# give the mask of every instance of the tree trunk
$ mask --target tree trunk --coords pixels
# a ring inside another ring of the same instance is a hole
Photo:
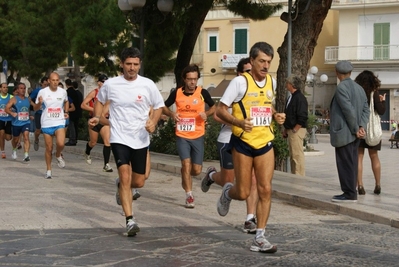
[[[310,4],[307,10],[306,9],[307,1],[298,1],[296,2],[299,12],[297,18],[292,23],[292,37],[291,42],[292,46],[291,67],[291,73],[301,76],[303,81],[305,82],[309,67],[319,35],[322,29],[323,23],[332,4],[332,0],[309,0]],[[277,50],[279,54],[280,58],[279,66],[277,72],[277,87],[276,108],[278,112],[283,112],[285,108],[286,96],[286,82],[288,66],[287,60],[288,56],[288,31],[281,46]],[[286,171],[286,160],[282,160],[276,163],[276,169]],[[296,17],[293,13],[293,18]]]
[[[192,15],[185,30],[183,37],[178,50],[176,61],[176,65],[174,71],[176,80],[177,88],[182,86],[183,82],[181,78],[181,74],[183,70],[190,62],[196,41],[205,18],[211,8],[213,4],[214,0],[195,0],[197,1],[192,1],[192,5],[188,11]]]
[[[306,78],[312,56],[320,33],[322,29],[323,23],[332,4],[332,0],[308,0],[311,1],[308,9],[306,10],[307,1],[299,1],[299,10],[301,11],[296,19],[292,23],[292,64],[291,73],[293,74],[300,75],[305,82]],[[276,107],[279,112],[283,112],[285,107],[286,95],[285,79],[287,78],[287,67],[288,32],[285,36],[283,44],[277,50],[279,54],[280,58],[279,66],[277,72],[277,90]]]

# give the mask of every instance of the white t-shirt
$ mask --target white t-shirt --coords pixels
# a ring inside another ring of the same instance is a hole
[[[140,149],[149,146],[150,141],[149,134],[145,128],[146,122],[149,117],[150,105],[155,110],[163,107],[164,103],[163,99],[158,89],[153,81],[147,78],[138,75],[136,80],[132,81],[128,81],[122,76],[117,77],[106,80],[98,94],[98,100],[103,104],[110,100],[109,112],[110,132],[110,143],[117,143],[125,145],[135,149]]]
[[[63,88],[57,87],[57,91],[52,91],[48,86],[39,91],[39,92],[35,101],[37,105],[39,102],[39,97],[42,97],[43,101],[43,110],[41,118],[41,124],[42,128],[45,128],[58,126],[65,125],[64,110],[64,103],[68,100],[67,93]]]
[[[243,97],[246,91],[247,87],[247,82],[245,77],[243,76],[237,76],[231,80],[222,97],[220,101],[221,102],[230,107],[231,106],[233,102],[237,102],[241,100]],[[266,80],[265,78],[262,82],[255,81],[258,85],[258,86],[262,87],[266,84]],[[272,82],[273,90],[275,91],[276,86],[276,82],[274,78],[272,78]]]
[[[221,129],[218,136],[217,141],[221,143],[229,143],[230,141],[231,136],[232,132],[231,125],[222,124]],[[232,111],[232,108],[228,108],[228,111],[231,115]]]

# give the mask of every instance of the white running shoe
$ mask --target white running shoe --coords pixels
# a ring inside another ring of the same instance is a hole
[[[84,154],[85,158],[87,164],[90,165],[92,164],[91,156],[86,154]]]
[[[111,166],[109,164],[108,162],[107,165],[106,163],[103,169],[104,172],[113,172],[113,170]]]
[[[60,168],[64,168],[65,166],[65,162],[63,158],[61,156],[60,158],[56,158],[58,167]]]
[[[135,236],[139,231],[140,233],[140,229],[138,225],[134,220],[135,219],[129,219],[126,225],[127,235],[130,236]]]
[[[253,242],[250,248],[251,251],[258,252],[269,253],[273,253],[277,252],[277,247],[270,244],[270,242],[262,235],[254,238]]]
[[[17,153],[17,151],[13,150],[12,155],[12,159],[16,160],[18,158]]]

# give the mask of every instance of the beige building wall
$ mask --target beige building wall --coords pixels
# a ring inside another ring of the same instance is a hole
[[[280,59],[277,50],[282,44],[288,27],[287,23],[280,19],[280,15],[284,10],[276,14],[264,21],[254,21],[235,16],[226,10],[215,10],[210,11],[201,29],[194,52],[193,58],[193,62],[200,64],[202,77],[199,84],[206,88],[215,87],[225,79],[230,80],[235,77],[235,69],[228,69],[222,68],[221,59],[224,54],[234,54],[234,31],[235,27],[246,27],[248,30],[248,51],[253,44],[260,41],[265,41],[271,44],[275,50],[275,55],[271,67],[270,72],[275,78]],[[326,19],[311,61],[310,66],[316,65],[319,69],[318,77],[324,73],[330,77],[328,82],[320,88],[316,88],[318,94],[315,95],[315,103],[321,106],[326,105],[331,100],[336,83],[335,73],[333,65],[324,64],[324,51],[326,46],[331,46],[338,45],[338,12],[331,9]],[[218,46],[217,52],[208,52],[208,34],[215,34],[218,38]]]

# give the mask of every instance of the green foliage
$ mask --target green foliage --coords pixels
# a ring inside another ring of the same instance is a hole
[[[265,20],[277,11],[282,8],[282,4],[275,4],[271,5],[270,2],[261,0],[259,1],[237,0],[227,1],[227,8],[235,14],[243,16],[245,18],[250,18],[256,21],[259,20]]]
[[[289,155],[289,150],[287,141],[283,137],[282,133],[283,129],[283,127],[279,125],[274,121],[273,120],[273,124],[275,139],[274,137],[273,143],[273,147],[275,155],[275,169],[278,170],[283,170],[284,168],[285,162],[287,158]]]
[[[217,138],[219,134],[221,128],[221,124],[214,120],[212,115],[210,116],[207,121],[205,139],[205,143],[204,160],[218,160],[219,158],[219,154],[217,150]]]
[[[11,1],[3,1],[0,6],[0,44],[2,57],[8,60],[10,71],[17,71],[19,76],[26,76],[31,79],[38,79],[48,70],[57,68],[57,65],[65,59],[68,46],[65,37],[64,19],[65,15],[56,0],[38,0],[33,2],[24,0],[15,0]]]
[[[165,124],[161,127],[158,128],[156,133],[152,134],[151,138],[150,147],[150,151],[152,151],[166,154],[177,155],[176,141],[175,132],[175,125],[172,119],[169,118]]]
[[[73,58],[78,64],[85,67],[84,72],[95,75],[101,72],[113,76],[118,73],[119,65],[113,61],[120,53],[123,48],[127,46],[130,41],[130,35],[128,32],[131,26],[126,21],[126,17],[119,9],[116,1],[103,0],[93,1],[63,1],[64,8],[71,15],[65,17],[66,33],[66,39],[69,43]]]

